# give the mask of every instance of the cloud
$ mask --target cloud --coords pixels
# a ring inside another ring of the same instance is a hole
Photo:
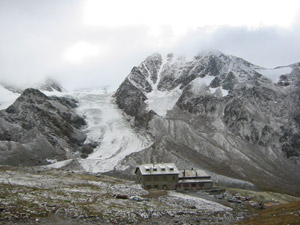
[[[295,28],[298,24],[290,28],[268,27],[262,27],[254,29],[251,29],[243,27],[238,27],[222,26],[210,31],[206,28],[200,28],[190,32],[172,47],[175,51],[182,52],[183,54],[196,55],[200,50],[215,49],[244,58],[255,64],[256,64],[266,67],[273,67],[281,65],[286,65],[300,61],[299,50],[300,52],[300,30]]]
[[[179,0],[161,2],[157,0],[145,5],[135,0],[126,1],[122,7],[115,0],[107,5],[103,1],[59,0],[46,1],[26,0],[11,0],[9,1],[0,1],[0,80],[24,86],[40,81],[48,77],[52,77],[60,81],[67,88],[110,85],[118,86],[128,74],[133,66],[137,65],[149,55],[155,52],[167,53],[171,52],[193,56],[202,50],[217,49],[226,53],[242,57],[251,62],[262,66],[269,67],[288,64],[300,61],[299,57],[300,47],[300,14],[294,15],[295,8],[287,15],[291,6],[295,5],[293,0],[287,0],[286,6],[281,9],[279,4],[275,1],[273,11],[269,13],[262,8],[257,12],[259,20],[253,16],[254,12],[247,12],[247,18],[240,18],[241,23],[229,24],[233,20],[237,20],[238,15],[242,16],[243,9],[239,12],[231,4],[240,5],[239,1],[229,0],[225,5],[219,1],[213,0],[220,7],[216,7],[211,4],[204,6],[204,1],[192,0],[184,4]],[[266,20],[265,24],[259,25],[263,19],[264,13],[272,18],[281,10],[283,24],[275,25],[272,19]],[[89,2],[99,4],[94,6],[90,17],[86,17],[86,8]],[[243,26],[252,15],[253,21],[247,26]],[[104,13],[99,17],[99,6]],[[255,10],[255,3],[250,7]],[[141,7],[135,9],[136,4]]]

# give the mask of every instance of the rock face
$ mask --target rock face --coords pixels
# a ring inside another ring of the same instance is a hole
[[[171,161],[183,168],[188,166],[202,168],[214,173],[254,183],[257,187],[296,193],[300,193],[298,189],[300,182],[300,86],[300,63],[273,69],[266,69],[252,64],[240,58],[224,54],[220,52],[207,52],[198,55],[191,61],[186,61],[183,57],[175,58],[172,53],[167,56],[165,62],[159,54],[154,54],[132,70],[115,94],[117,104],[126,113],[135,118],[135,125],[148,131],[154,138],[154,144],[149,148],[126,157],[121,164],[133,167],[140,163],[149,162],[163,162]],[[155,102],[162,108],[166,107],[164,112],[160,114]],[[160,104],[160,102],[173,102],[172,105]]]
[[[75,114],[76,101],[68,98],[48,97],[36,89],[26,89],[18,99],[10,106],[5,110],[0,110],[0,164],[9,165],[36,165],[47,164],[47,160],[59,160],[66,159],[82,148],[86,136],[80,129],[85,123],[84,119]]]
[[[55,91],[62,92],[64,89],[63,88],[60,84],[53,80],[48,78],[44,82],[37,85],[34,88],[44,91],[48,91],[50,92]]]

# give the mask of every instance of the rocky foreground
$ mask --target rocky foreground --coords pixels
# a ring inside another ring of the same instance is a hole
[[[228,190],[217,198],[203,192],[190,194],[184,193],[157,191],[148,192],[132,181],[119,179],[100,174],[96,175],[86,174],[65,170],[38,168],[16,168],[0,167],[0,224],[7,224],[162,224],[230,224],[235,223],[261,210],[253,207],[258,201],[262,205],[267,202],[272,205],[297,200],[290,196],[271,193],[262,193],[239,190],[239,195],[237,190]],[[247,200],[240,203],[227,201],[241,195],[247,196]],[[139,196],[143,199],[135,198],[131,200],[131,196]]]

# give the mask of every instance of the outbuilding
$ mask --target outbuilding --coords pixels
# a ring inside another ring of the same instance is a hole
[[[176,190],[179,191],[195,191],[199,190],[208,189],[212,188],[213,184],[213,183],[210,176],[205,172],[206,171],[196,169],[198,170],[190,169],[192,170],[181,170],[179,174],[179,178],[178,183],[176,186]]]

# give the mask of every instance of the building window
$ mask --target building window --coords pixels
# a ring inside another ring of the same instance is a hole
[[[204,185],[204,183],[199,183],[199,187],[203,187]]]
[[[184,187],[189,187],[189,184],[188,183],[184,183],[183,186]]]
[[[173,176],[173,180],[175,180],[175,176]]]
[[[160,187],[158,185],[154,185],[154,189],[158,189]]]
[[[193,182],[192,187],[196,187],[196,183],[194,183]]]
[[[151,189],[153,187],[151,185],[147,185],[146,188],[147,189]]]

